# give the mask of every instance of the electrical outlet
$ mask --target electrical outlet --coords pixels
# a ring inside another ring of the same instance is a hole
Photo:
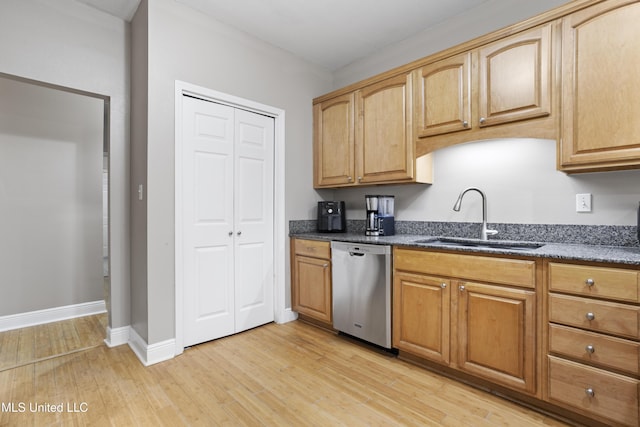
[[[589,192],[584,194],[576,194],[576,212],[591,212],[592,210],[592,196]]]

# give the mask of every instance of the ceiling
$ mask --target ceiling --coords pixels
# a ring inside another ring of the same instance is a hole
[[[366,57],[387,46],[396,43],[449,18],[485,3],[490,0],[312,0],[174,0],[213,17],[218,20],[290,52],[300,57],[334,71],[360,58]],[[77,0],[83,3],[128,21],[132,18],[141,0]]]

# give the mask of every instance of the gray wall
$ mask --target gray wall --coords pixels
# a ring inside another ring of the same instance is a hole
[[[120,20],[70,0],[42,0],[36,1],[2,0],[0,7],[0,72],[53,84],[108,96],[110,97],[110,180],[111,261],[110,326],[115,327],[129,326],[129,238],[128,234],[129,202],[128,198],[129,166],[129,100],[128,25]]]
[[[306,215],[308,206],[314,204],[318,197],[312,189],[312,98],[330,90],[332,81],[330,72],[300,60],[290,54],[245,34],[172,0],[157,0],[149,3],[148,20],[148,77],[147,216],[147,280],[144,284],[136,280],[132,285],[134,294],[146,287],[147,307],[143,307],[144,301],[138,299],[132,309],[133,313],[148,311],[148,331],[135,329],[150,345],[175,337],[174,240],[174,99],[175,81],[179,80],[286,110],[286,203],[286,219],[299,219]],[[133,239],[138,239],[138,231],[134,229]],[[136,120],[133,128],[140,125]]]
[[[132,61],[131,66],[131,187],[130,201],[131,205],[131,229],[132,233],[131,246],[131,282],[136,285],[131,287],[131,325],[143,339],[147,340],[148,322],[147,291],[147,190],[147,130],[148,112],[147,108],[148,92],[148,0],[142,0],[131,24]],[[143,200],[139,200],[137,189],[139,185],[143,186]]]
[[[3,296],[0,300],[0,316],[8,315],[104,300],[102,257],[102,196],[103,122],[104,100],[58,90],[0,77],[0,237],[0,290]]]

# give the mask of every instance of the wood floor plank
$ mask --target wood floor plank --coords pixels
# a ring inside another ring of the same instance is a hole
[[[0,402],[49,402],[76,405],[86,404],[86,412],[38,413],[1,413],[0,426],[40,426],[44,425],[99,426],[218,426],[397,426],[563,426],[561,422],[499,398],[448,379],[371,348],[301,322],[291,322],[284,325],[271,324],[240,334],[192,347],[176,358],[148,367],[143,366],[127,346],[112,348],[102,345],[6,370],[0,372]],[[52,329],[65,328],[70,343],[86,345],[85,332],[95,328],[95,321],[76,322],[75,333],[60,325]],[[6,349],[12,346],[6,335],[0,337]]]

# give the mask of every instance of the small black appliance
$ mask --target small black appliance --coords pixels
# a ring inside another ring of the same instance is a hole
[[[345,232],[346,230],[345,201],[318,201],[317,226],[317,232]]]

